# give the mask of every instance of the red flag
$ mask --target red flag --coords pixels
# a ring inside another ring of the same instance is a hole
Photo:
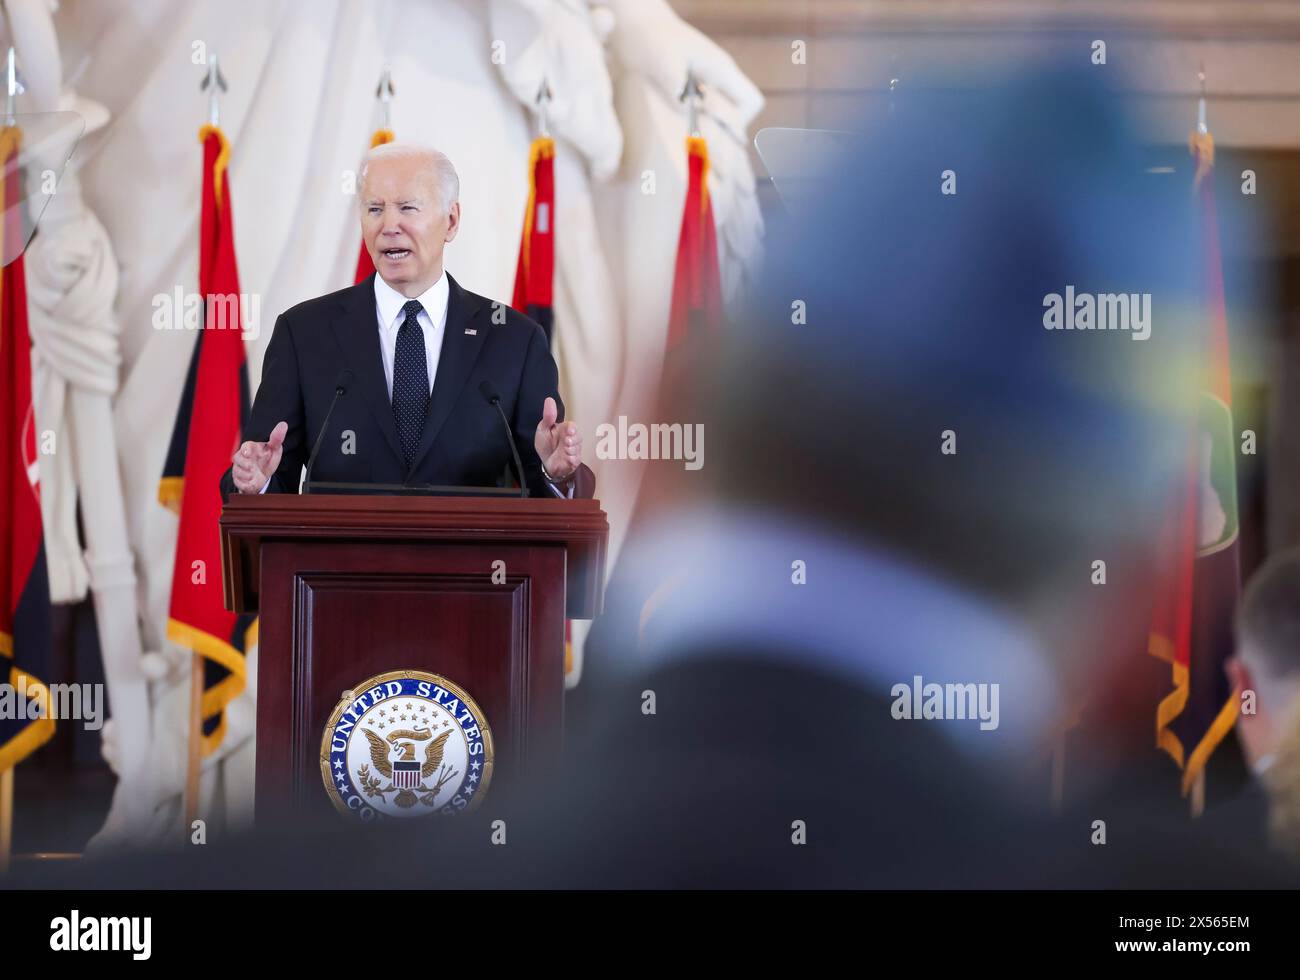
[[[555,143],[550,137],[538,137],[531,143],[529,169],[529,191],[517,265],[512,307],[538,322],[544,329],[548,342],[552,340],[553,322],[554,239],[555,194],[554,173]]]
[[[540,136],[531,141],[529,166],[529,187],[511,307],[542,325],[549,345],[553,340],[554,316],[553,306],[555,194],[554,175],[555,144],[552,138]],[[573,668],[571,620],[565,619],[565,674]]]
[[[31,352],[22,250],[23,235],[18,154],[21,132],[16,126],[0,129],[0,159],[3,163],[0,224],[6,254],[16,255],[0,272],[0,681],[13,685],[18,694],[15,717],[0,717],[0,772],[7,771],[50,739],[54,733],[48,690],[38,678],[47,677],[52,643],[50,608],[39,496],[37,442],[31,392]]]
[[[363,240],[360,249],[353,283],[359,283],[374,273],[376,269]],[[379,129],[372,135],[371,148],[394,141],[395,135],[393,131],[388,129]]]
[[[703,137],[687,137],[688,184],[679,240],[666,347],[671,350],[696,331],[704,331],[718,326],[723,318],[716,229],[707,182],[709,166],[707,145]]]
[[[698,366],[714,352],[724,318],[716,229],[708,186],[709,163],[707,145],[702,137],[686,138],[688,177],[677,253],[665,351],[657,394],[657,403],[652,410],[659,423],[688,424],[698,414],[701,388]],[[653,513],[678,503],[699,485],[681,466],[665,467],[646,467],[638,493],[636,509],[629,526],[633,527]]]
[[[1203,375],[1196,431],[1190,434],[1186,475],[1163,534],[1168,573],[1162,584],[1152,626],[1149,653],[1170,663],[1173,690],[1157,705],[1156,742],[1182,768],[1182,792],[1188,793],[1213,751],[1235,724],[1239,694],[1229,688],[1223,665],[1233,651],[1232,619],[1240,587],[1234,433],[1232,411],[1228,334],[1216,212],[1212,184],[1214,146],[1209,134],[1194,133],[1189,146],[1197,164],[1194,184],[1203,245],[1204,331],[1202,335]]]
[[[249,391],[243,332],[243,315],[234,246],[232,214],[227,167],[231,147],[220,129],[206,124],[199,132],[204,152],[200,245],[199,287],[203,300],[203,319],[173,435],[173,450],[184,447],[175,460],[171,453],[163,481],[170,483],[180,516],[168,625],[168,638],[204,657],[205,673],[202,706],[204,756],[219,747],[225,731],[224,708],[245,689],[245,648],[256,641],[251,617],[236,617],[223,606],[218,522],[222,505],[219,482],[241,440],[241,432],[248,415]]]
[[[698,416],[701,384],[697,364],[712,353],[723,318],[723,307],[716,228],[708,187],[709,158],[705,139],[693,136],[686,139],[688,171],[686,195],[679,236],[665,353],[653,414],[659,423],[689,425]],[[645,466],[628,526],[629,541],[643,535],[658,517],[684,505],[699,490],[699,481],[681,465]],[[671,575],[644,591],[641,618],[645,620],[664,597],[679,586],[679,576]]]

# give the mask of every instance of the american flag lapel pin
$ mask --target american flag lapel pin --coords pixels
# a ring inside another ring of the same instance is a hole
[[[471,328],[465,328],[465,335],[476,336],[478,330]]]

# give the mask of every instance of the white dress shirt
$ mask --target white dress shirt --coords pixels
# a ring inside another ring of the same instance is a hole
[[[438,280],[417,299],[423,308],[417,315],[417,320],[423,332],[430,387],[432,391],[446,327],[449,298],[448,280],[445,270]],[[396,335],[405,320],[403,307],[409,300],[386,283],[378,273],[373,279],[382,358],[390,400],[392,396]],[[571,498],[574,486],[572,482],[564,489],[547,481],[552,492],[558,496]]]
[[[423,334],[430,392],[434,383],[446,326],[449,295],[448,279],[445,270],[437,281],[417,299],[423,308],[416,317]],[[392,395],[396,338],[405,318],[402,308],[409,300],[385,282],[377,273],[374,277],[374,287],[381,352],[390,400]]]

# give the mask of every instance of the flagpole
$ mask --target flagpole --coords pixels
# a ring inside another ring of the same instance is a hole
[[[16,94],[24,92],[24,87],[18,76],[16,62],[16,51],[12,45],[7,48],[6,69],[6,93],[5,126],[14,126],[16,122]],[[8,20],[6,13],[6,25]]]
[[[896,106],[896,99],[897,91],[901,81],[898,66],[898,60],[896,52],[891,59],[890,76],[888,83],[887,113],[889,117],[894,117]]]
[[[219,102],[220,94],[227,91],[228,87],[224,75],[220,72],[218,55],[214,50],[208,62],[208,70],[200,87],[202,91],[207,91],[209,98],[209,124],[214,127],[219,127]]]
[[[1206,75],[1202,61],[1198,73],[1199,92],[1198,107],[1197,132],[1203,135],[1208,133],[1208,129],[1206,105]]]
[[[538,117],[538,137],[548,139],[551,135],[549,128],[549,104],[552,100],[553,96],[547,79],[544,75],[535,98],[535,106]]]
[[[390,66],[384,65],[376,92],[376,98],[380,101],[381,115],[381,130],[388,131],[392,130],[391,119],[391,104],[395,93]]]
[[[188,836],[199,813],[202,737],[202,704],[204,669],[203,656],[194,652],[191,657],[191,682],[189,716],[190,721],[188,743],[187,774],[185,790],[184,823],[183,832]]]
[[[1193,819],[1201,817],[1205,807],[1205,796],[1206,784],[1204,767],[1202,768],[1193,781],[1190,794],[1190,814]]]
[[[678,99],[686,105],[688,114],[688,137],[700,137],[699,116],[702,91],[694,71],[688,68],[687,78],[683,89]]]
[[[13,800],[14,788],[14,769],[11,767],[0,774],[0,875],[7,873],[10,866],[12,843]]]

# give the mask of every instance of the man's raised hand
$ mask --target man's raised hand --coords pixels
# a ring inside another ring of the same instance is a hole
[[[535,448],[548,474],[556,481],[566,481],[577,469],[581,461],[581,437],[575,424],[571,422],[557,424],[558,410],[556,401],[548,396],[544,403],[543,414],[535,434]]]
[[[279,466],[283,451],[283,441],[287,432],[287,422],[281,421],[273,429],[267,442],[245,441],[232,458],[232,478],[239,493],[258,494]]]

